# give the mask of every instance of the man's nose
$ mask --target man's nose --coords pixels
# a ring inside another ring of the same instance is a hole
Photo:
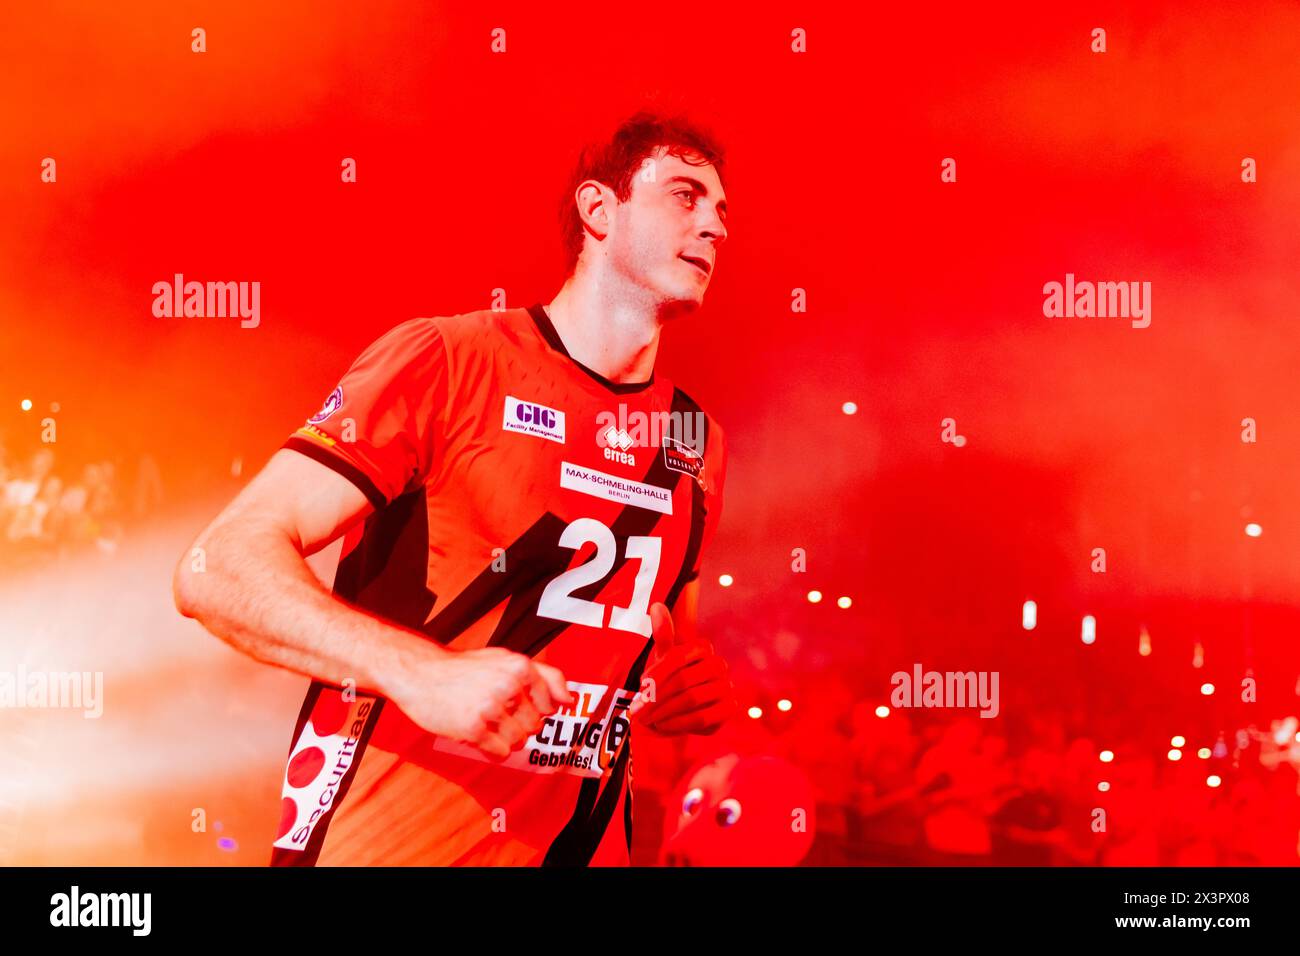
[[[725,223],[715,210],[711,215],[702,228],[699,237],[713,240],[715,244],[721,244],[727,237],[727,231]]]

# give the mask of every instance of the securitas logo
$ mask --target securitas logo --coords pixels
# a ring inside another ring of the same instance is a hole
[[[523,401],[508,394],[505,399],[505,406],[502,426],[504,430],[512,431],[565,444],[565,413],[542,405]]]
[[[361,738],[374,712],[374,698],[359,695],[350,702],[335,688],[321,688],[311,714],[295,743],[287,764],[282,794],[280,827],[273,846],[289,850],[303,850],[319,820],[330,811],[360,752]]]

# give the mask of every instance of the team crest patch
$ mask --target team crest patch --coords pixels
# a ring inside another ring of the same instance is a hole
[[[704,462],[702,456],[688,445],[665,436],[662,440],[662,444],[665,466],[672,470],[687,474],[698,482],[703,489],[707,490],[701,474]]]
[[[307,420],[309,424],[319,424],[323,422],[335,413],[341,407],[343,400],[343,395],[341,385],[330,394],[321,410],[312,417]]]

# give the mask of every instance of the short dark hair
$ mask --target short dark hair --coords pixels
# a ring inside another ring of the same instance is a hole
[[[660,148],[692,165],[713,165],[721,176],[725,159],[722,148],[710,132],[683,116],[668,117],[641,110],[619,124],[607,141],[590,144],[582,150],[561,201],[560,216],[565,259],[565,277],[574,271],[583,246],[584,228],[574,197],[577,185],[591,178],[608,186],[622,203],[630,199],[633,177],[643,162]]]

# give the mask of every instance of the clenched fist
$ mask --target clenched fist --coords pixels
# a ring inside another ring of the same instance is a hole
[[[473,746],[493,759],[505,759],[541,729],[544,718],[575,702],[560,670],[506,649],[493,647],[463,651],[446,651],[410,670],[402,682],[401,689],[389,696],[400,709],[425,731]]]

